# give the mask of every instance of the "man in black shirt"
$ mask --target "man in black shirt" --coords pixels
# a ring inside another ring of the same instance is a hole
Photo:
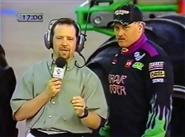
[[[142,13],[139,8],[134,5],[124,5],[115,10],[114,15],[114,20],[107,25],[112,25],[121,50],[115,56],[112,62],[111,70],[109,73],[109,90],[111,94],[110,96],[109,109],[110,113],[109,118],[107,125],[100,130],[100,135],[104,136],[119,137],[165,137],[167,133],[168,126],[171,119],[172,105],[173,79],[174,79],[173,74],[172,66],[170,60],[168,56],[163,49],[153,42],[148,40],[144,33],[145,24],[143,21],[143,17]],[[109,130],[109,134],[108,134],[106,130]]]

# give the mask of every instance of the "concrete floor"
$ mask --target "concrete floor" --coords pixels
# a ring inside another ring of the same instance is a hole
[[[33,0],[31,1],[16,1],[11,1],[1,2],[1,8],[8,8],[15,9],[19,13],[44,13],[44,22],[37,22],[39,23],[34,22],[30,23],[31,22],[17,22],[16,18],[12,16],[1,16],[1,42],[6,52],[6,56],[9,63],[14,69],[16,74],[17,79],[20,80],[22,74],[26,68],[36,62],[44,59],[49,57],[51,52],[52,51],[48,51],[44,46],[43,41],[43,36],[46,31],[48,26],[48,22],[52,19],[64,17],[70,17],[74,19],[76,17],[74,12],[75,8],[81,4],[84,0],[61,0],[61,2],[56,0],[52,0],[52,2],[45,2]],[[88,32],[88,40],[86,43],[83,53],[86,58],[103,42],[109,37],[95,32]],[[23,121],[17,125],[19,129],[19,137],[24,137],[26,129]],[[93,41],[91,40],[93,37]]]

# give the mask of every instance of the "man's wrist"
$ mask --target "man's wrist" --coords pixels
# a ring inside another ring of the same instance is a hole
[[[51,99],[51,98],[47,92],[45,91],[43,92],[42,93],[43,98],[44,98],[48,101],[52,100]]]
[[[87,117],[89,113],[87,109],[85,107],[85,109],[81,116],[78,117],[81,119],[86,118]]]
[[[84,115],[85,113],[85,109],[84,111],[79,117],[85,116]]]

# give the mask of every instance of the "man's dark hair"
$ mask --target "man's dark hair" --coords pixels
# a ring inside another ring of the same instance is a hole
[[[51,29],[51,36],[55,35],[54,34],[54,30],[56,26],[56,25],[60,24],[63,25],[61,24],[73,25],[75,27],[76,33],[76,37],[78,38],[79,33],[80,29],[79,31],[80,27],[79,29],[80,25],[79,27],[78,24],[73,20],[69,18],[60,18],[62,19],[58,19],[53,25]]]
[[[5,52],[1,44],[0,45],[0,54],[3,54],[5,57]]]
[[[3,68],[7,66],[8,64],[5,57],[5,52],[1,44],[0,45],[0,67],[4,67]]]

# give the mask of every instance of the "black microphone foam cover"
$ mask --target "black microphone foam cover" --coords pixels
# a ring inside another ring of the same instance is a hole
[[[63,58],[62,57],[58,57],[55,62],[56,66],[62,68],[66,65],[67,61]]]

